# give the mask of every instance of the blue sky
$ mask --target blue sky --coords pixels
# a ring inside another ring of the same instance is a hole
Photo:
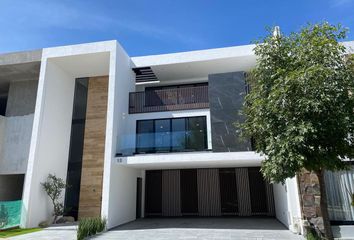
[[[328,21],[335,24],[340,23],[351,29],[347,40],[354,40],[354,0],[228,0],[111,0],[22,0],[0,0],[0,53],[6,52],[26,50],[96,41],[117,39],[131,56],[176,52],[248,44],[264,35],[266,26],[280,25],[282,31],[286,33],[297,30],[308,22]]]

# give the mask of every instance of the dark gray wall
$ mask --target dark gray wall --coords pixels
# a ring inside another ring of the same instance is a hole
[[[11,82],[10,84],[8,96],[6,112],[6,116],[21,116],[30,114],[34,113],[37,93],[38,81],[32,80],[34,81],[27,81]]]
[[[250,151],[251,147],[250,140],[240,139],[240,131],[235,127],[234,123],[238,121],[243,121],[243,117],[238,114],[241,109],[244,101],[245,93],[245,72],[233,72],[231,73],[222,73],[209,75],[209,98],[211,119],[212,147],[214,152]]]
[[[24,181],[24,174],[17,174],[15,175],[0,175],[0,201],[8,201],[21,200],[22,198],[23,187]]]

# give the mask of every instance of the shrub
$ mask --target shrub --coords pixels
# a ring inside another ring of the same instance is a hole
[[[319,237],[315,230],[313,228],[309,228],[307,233],[306,238],[308,240],[321,240],[321,237]]]
[[[53,213],[54,218],[53,223],[56,223],[56,221],[59,216],[63,215],[64,211],[64,206],[61,200],[61,195],[63,190],[69,186],[64,182],[64,180],[52,174],[49,174],[45,182],[41,183],[42,186],[44,190],[47,194],[51,201],[53,205],[54,210]]]
[[[101,219],[100,217],[95,217],[97,218],[86,218],[80,219],[77,231],[77,240],[82,240],[86,238],[87,237],[92,236],[96,234],[105,230],[106,224],[106,220],[105,218]]]

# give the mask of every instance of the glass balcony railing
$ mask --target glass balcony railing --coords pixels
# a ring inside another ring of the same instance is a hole
[[[207,133],[203,131],[199,130],[200,131],[180,131],[174,132],[152,133],[145,133],[126,135],[123,136],[119,139],[117,149],[118,149],[117,154],[120,155],[130,155],[137,154],[158,153],[183,152],[208,151]]]

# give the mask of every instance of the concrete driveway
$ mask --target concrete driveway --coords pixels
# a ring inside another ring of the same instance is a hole
[[[77,226],[76,224],[61,224],[63,225],[58,225],[46,228],[40,231],[32,233],[17,236],[9,238],[9,239],[14,240],[65,240],[76,240],[76,236]]]
[[[185,240],[189,239],[198,240],[243,240],[247,239],[252,240],[299,240],[303,237],[292,233],[274,218],[229,218],[158,218],[140,219],[113,229],[94,238],[95,240],[99,239],[131,240]]]
[[[257,240],[304,240],[301,236],[292,233],[286,229],[283,225],[273,218],[235,218],[228,218],[154,218],[140,219],[123,225],[94,237],[95,240],[174,240]],[[63,225],[61,226],[49,227],[41,231],[10,238],[12,240],[76,240],[76,230],[77,226],[73,225]]]

